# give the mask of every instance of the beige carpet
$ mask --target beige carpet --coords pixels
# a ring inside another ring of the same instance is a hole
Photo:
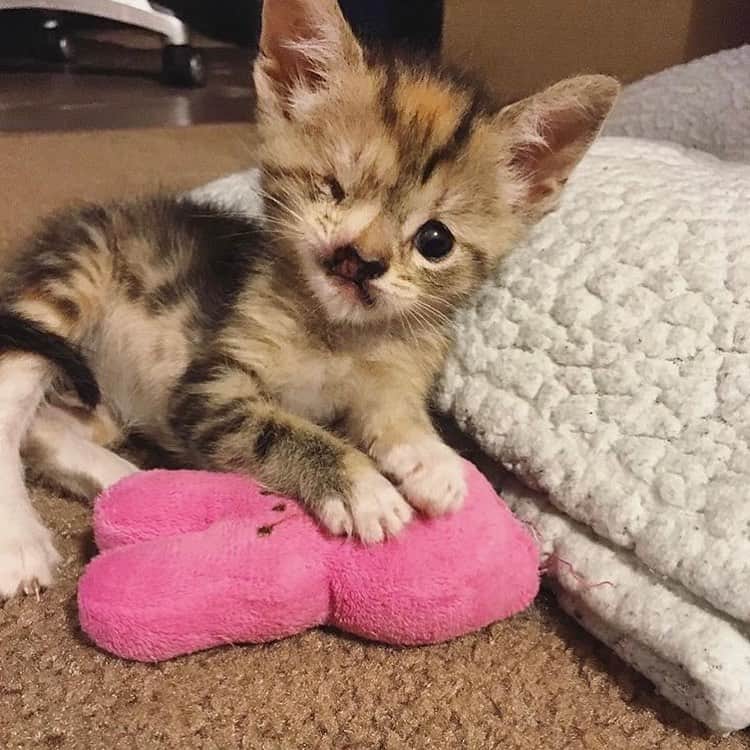
[[[0,606],[0,749],[57,748],[91,750],[167,748],[348,749],[437,750],[494,748],[652,750],[692,748],[750,749],[746,733],[725,739],[707,737],[699,726],[654,694],[651,686],[545,600],[524,615],[446,645],[404,650],[363,643],[332,632],[318,631],[267,646],[222,648],[156,666],[125,663],[98,652],[85,642],[77,627],[74,583],[91,549],[87,508],[39,489],[34,496],[42,515],[54,527],[65,562],[58,586],[35,599],[15,600]],[[216,126],[191,129],[0,137],[0,246],[3,250],[42,213],[72,199],[112,197],[166,184],[193,185],[251,162],[252,134],[244,126]]]

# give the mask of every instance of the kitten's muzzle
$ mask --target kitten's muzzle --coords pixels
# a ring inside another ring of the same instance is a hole
[[[370,261],[363,259],[355,245],[347,245],[337,249],[329,259],[323,263],[328,274],[335,279],[351,286],[362,303],[368,306],[373,305],[375,300],[372,296],[369,283],[385,274],[389,267],[385,262],[376,260]]]

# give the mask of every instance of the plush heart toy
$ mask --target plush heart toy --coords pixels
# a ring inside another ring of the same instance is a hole
[[[295,634],[314,626],[329,624],[362,637],[394,644],[413,645],[440,642],[485,626],[525,608],[535,596],[539,585],[537,548],[527,531],[512,515],[480,472],[467,462],[468,499],[461,511],[449,516],[415,519],[398,537],[373,546],[326,534],[294,500],[268,493],[246,476],[195,471],[150,471],[129,476],[101,495],[94,511],[95,539],[102,553],[91,561],[80,580],[78,598],[81,627],[98,646],[121,657],[142,661],[157,661],[223,644],[243,642],[264,642]]]

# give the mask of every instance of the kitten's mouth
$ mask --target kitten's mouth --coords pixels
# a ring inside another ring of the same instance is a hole
[[[351,294],[362,304],[367,307],[371,307],[376,303],[371,293],[367,281],[362,284],[332,276],[332,280],[337,288]]]

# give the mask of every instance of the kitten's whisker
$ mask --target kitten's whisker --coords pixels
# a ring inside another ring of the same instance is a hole
[[[421,313],[417,307],[413,307],[408,311],[411,317],[413,317],[419,328],[424,329],[428,329],[431,327],[429,321],[425,319],[424,315]]]
[[[419,346],[419,340],[416,332],[412,324],[409,320],[409,318],[407,318],[407,324],[408,326],[415,346]]]
[[[433,300],[442,304],[445,304],[445,299],[440,296],[426,291],[422,291],[420,295],[422,299]]]
[[[416,303],[417,306],[424,311],[435,317],[444,323],[452,325],[454,323],[453,318],[423,299],[418,299]]]
[[[422,300],[416,300],[415,307],[425,314],[435,319],[444,325],[448,325],[453,323],[451,318]]]
[[[409,319],[409,314],[408,316],[409,311],[405,311],[407,312],[401,314],[401,319],[405,325],[406,325],[411,336],[416,346],[418,343],[418,339]]]
[[[292,208],[289,204],[285,203],[275,196],[260,188],[259,189],[259,193],[262,198],[269,201],[287,213],[292,217],[296,219],[301,223],[305,223],[304,217]]]
[[[437,336],[445,336],[445,322],[437,323],[431,319],[429,311],[422,305],[419,303],[413,308],[416,315],[418,315],[424,326],[429,329],[430,332]]]
[[[430,334],[438,335],[438,329],[427,319],[420,313],[413,309],[413,313],[419,324],[423,332]]]

